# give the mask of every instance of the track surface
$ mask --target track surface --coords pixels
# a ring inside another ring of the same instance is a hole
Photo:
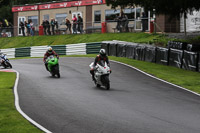
[[[42,59],[35,59],[11,60],[13,66],[20,74],[18,89],[20,106],[23,111],[34,120],[52,132],[61,133],[133,133],[200,133],[200,97],[147,76],[133,69],[123,65],[115,63],[111,63],[112,73],[110,77],[111,83],[111,90],[107,91],[102,88],[96,88],[91,80],[88,65],[94,60],[90,58],[61,58],[60,60],[61,78],[59,79],[50,77],[50,74],[45,70]]]

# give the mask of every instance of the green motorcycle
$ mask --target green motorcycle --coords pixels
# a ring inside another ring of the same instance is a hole
[[[50,55],[52,56],[49,56],[46,60],[46,61],[48,64],[48,69],[52,76],[55,77],[57,75],[58,78],[60,78],[59,66],[58,59],[56,56]]]

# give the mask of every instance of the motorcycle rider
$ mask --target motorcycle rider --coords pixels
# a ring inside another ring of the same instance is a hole
[[[53,48],[49,46],[47,49],[46,53],[44,55],[43,61],[45,65],[47,71],[49,71],[48,68],[48,62],[47,64],[46,60],[49,56],[53,55],[57,57],[59,60],[59,55],[52,49]]]
[[[93,66],[93,68],[91,68],[90,72],[92,76],[92,79],[95,80],[94,75],[95,67],[97,64],[98,63],[99,65],[102,60],[107,63],[107,64],[110,68],[110,64],[107,56],[106,53],[105,49],[100,49],[99,53],[100,54],[96,56]]]

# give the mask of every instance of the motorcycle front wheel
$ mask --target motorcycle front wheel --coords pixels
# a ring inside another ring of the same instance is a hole
[[[109,76],[107,75],[103,77],[104,79],[105,88],[108,90],[110,89],[110,83]]]
[[[12,68],[12,66],[9,61],[8,63],[7,61],[7,65],[11,68]]]

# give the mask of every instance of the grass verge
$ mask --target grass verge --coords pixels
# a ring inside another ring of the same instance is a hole
[[[32,132],[37,133],[41,132],[41,131],[32,125],[19,114],[16,109],[14,104],[14,100],[13,87],[15,82],[16,76],[16,74],[14,73],[0,72],[0,111],[0,132],[3,133],[8,133],[6,132],[13,133],[25,133]]]
[[[165,44],[166,44],[169,39],[163,35],[158,34],[138,33],[109,33],[103,34],[99,33],[95,33],[93,34],[88,34],[68,35],[64,35],[44,36],[36,36],[30,37],[32,36],[26,37],[18,37],[4,38],[0,38],[0,47],[1,49],[10,48],[29,47],[33,46],[52,45],[63,45],[70,44],[85,43],[94,42],[109,41],[116,40],[132,42],[139,43],[154,43],[156,39],[156,42],[159,42],[164,45]]]

